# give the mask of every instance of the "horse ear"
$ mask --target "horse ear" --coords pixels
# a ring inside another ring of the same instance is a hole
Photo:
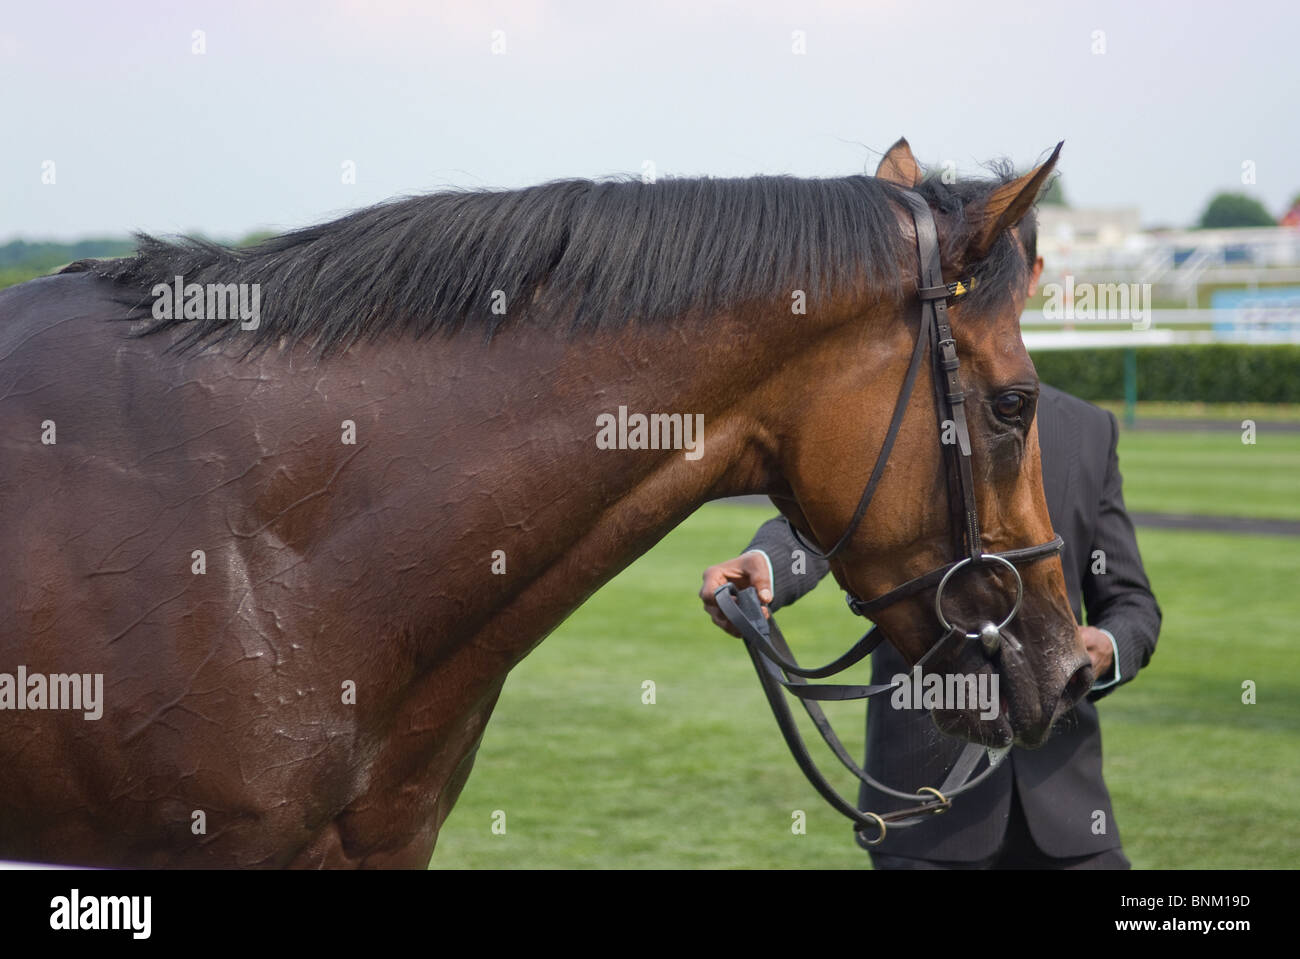
[[[1046,162],[1028,173],[995,189],[990,196],[981,215],[981,221],[975,233],[971,249],[973,261],[985,257],[999,236],[1019,222],[1034,204],[1054,168],[1063,144],[1061,140]]]
[[[913,189],[921,180],[920,168],[905,138],[901,138],[884,153],[874,177],[885,180],[907,189]]]

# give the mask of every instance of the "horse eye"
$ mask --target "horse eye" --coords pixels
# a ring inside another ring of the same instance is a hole
[[[999,395],[994,401],[994,409],[998,416],[1004,420],[1013,421],[1023,412],[1026,402],[1024,395],[1017,392],[1007,392]]]

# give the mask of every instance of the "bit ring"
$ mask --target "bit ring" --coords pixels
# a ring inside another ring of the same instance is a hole
[[[934,600],[934,609],[940,624],[948,634],[957,629],[947,620],[942,608],[944,590],[954,574],[963,567],[974,562],[995,562],[1001,564],[1011,571],[1016,581],[1016,598],[1011,610],[1004,620],[995,627],[999,631],[1007,626],[1017,614],[1023,599],[1023,581],[1015,565],[1011,562],[998,554],[983,553],[976,557],[967,557],[955,563],[941,579]],[[980,633],[963,632],[967,639],[972,640],[980,639]]]

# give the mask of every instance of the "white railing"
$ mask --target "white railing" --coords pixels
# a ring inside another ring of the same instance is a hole
[[[1082,331],[1068,330],[1033,332],[1026,331],[1022,335],[1026,348],[1031,352],[1035,351],[1086,348],[1129,348],[1147,346],[1165,346],[1188,343],[1214,343],[1215,339],[1212,331],[1173,330],[1169,329],[1149,329],[1122,331]]]
[[[1086,326],[1128,324],[1133,323],[1135,329],[1141,327],[1149,329],[1222,323],[1229,319],[1224,310],[1202,309],[1155,309],[1144,311],[1143,315],[1148,319],[1140,324],[1127,318],[1088,317],[1069,319],[1047,318],[1041,310],[1026,310],[1020,319],[1022,327],[1053,327]],[[1295,322],[1294,313],[1289,317],[1268,317],[1268,322]]]
[[[1067,349],[1086,347],[1115,348],[1192,343],[1300,343],[1300,317],[1295,309],[1252,308],[1247,310],[1208,309],[1148,310],[1135,317],[1119,315],[1063,319],[1046,316],[1042,311],[1026,311],[1021,318],[1022,335],[1028,350]],[[1127,325],[1128,329],[1113,329],[1118,325]],[[1112,327],[1104,330],[1095,327]]]

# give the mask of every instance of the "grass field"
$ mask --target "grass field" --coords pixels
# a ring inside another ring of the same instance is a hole
[[[1135,411],[1138,419],[1208,419],[1239,422],[1246,418],[1254,419],[1258,423],[1300,423],[1300,404],[1228,403],[1205,403],[1145,401],[1139,400],[1136,404]],[[1102,401],[1095,404],[1111,411],[1122,420],[1125,408],[1123,401]]]
[[[1255,445],[1243,444],[1241,431],[1189,432],[1123,431],[1119,451],[1127,508],[1136,511],[1300,519],[1300,432],[1270,431],[1267,423],[1257,426]]]
[[[848,825],[813,792],[786,751],[739,641],[722,635],[705,618],[695,595],[703,567],[738,552],[771,510],[711,503],[590,600],[510,676],[463,796],[444,826],[433,868],[866,868],[869,860],[852,842]],[[1166,617],[1156,657],[1138,679],[1101,702],[1107,780],[1127,853],[1137,868],[1277,868],[1300,864],[1300,658],[1292,632],[1299,613],[1300,540],[1139,530],[1143,558]],[[1300,471],[1300,441],[1242,450],[1238,434],[1127,434],[1122,438],[1121,461],[1130,508],[1229,513],[1248,501],[1254,515],[1278,514],[1287,477]],[[780,616],[802,659],[821,662],[843,651],[858,629],[831,583]],[[852,751],[862,751],[862,706],[836,703],[830,713]],[[791,834],[791,813],[807,812],[807,835]],[[1257,683],[1258,704],[1241,704],[1244,680]],[[656,703],[642,704],[642,683],[656,683]],[[493,814],[505,812],[506,834],[493,834]],[[852,796],[852,782],[845,774],[833,780]]]

